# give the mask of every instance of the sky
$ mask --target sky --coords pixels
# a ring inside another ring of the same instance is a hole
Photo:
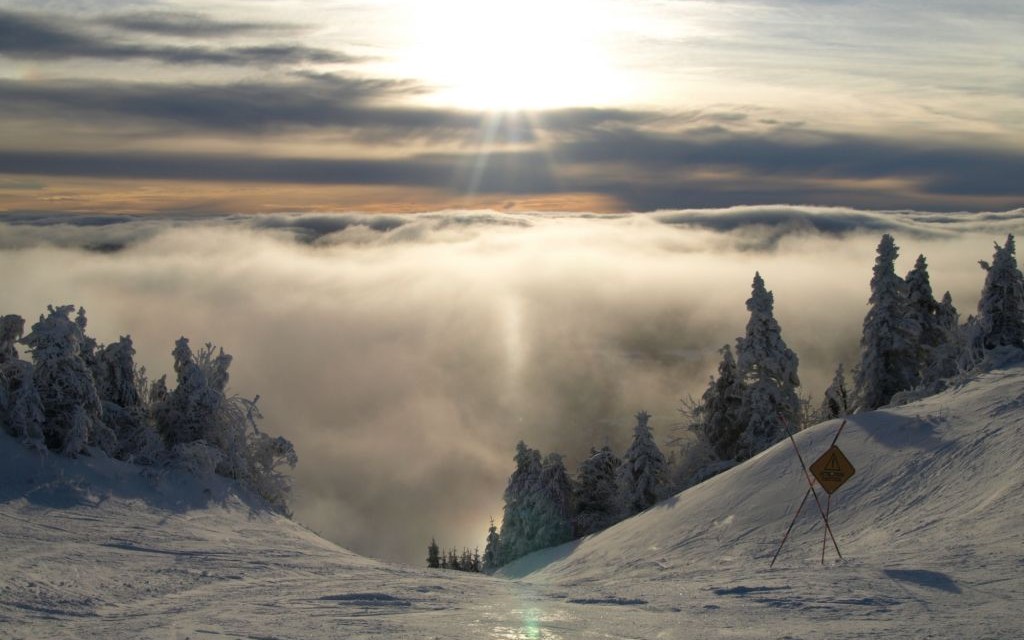
[[[533,211],[620,212],[780,203],[942,211],[1008,210],[1021,205],[1024,189],[1024,58],[1019,42],[1024,6],[1014,0],[966,2],[783,0],[529,0],[203,1],[114,2],[102,0],[0,1],[0,211],[255,213],[349,211],[402,213],[457,208]]]
[[[231,389],[260,397],[267,430],[293,439],[299,454],[294,501],[297,519],[363,554],[418,563],[431,536],[448,546],[481,546],[490,516],[498,518],[516,441],[565,455],[571,471],[591,446],[626,447],[634,413],[646,408],[661,444],[671,440],[683,397],[700,394],[717,363],[717,349],[742,334],[752,275],[759,270],[774,295],[784,337],[801,358],[802,393],[816,402],[838,363],[854,365],[875,247],[882,232],[895,234],[905,273],[919,252],[927,254],[937,296],[949,289],[964,318],[974,311],[983,274],[976,264],[1024,218],[1024,5],[1015,1],[920,1],[450,0],[119,2],[96,0],[0,1],[0,311],[33,320],[50,304],[79,304],[88,310],[91,332],[104,344],[130,333],[151,376],[169,372],[175,338],[215,342],[234,355]]]

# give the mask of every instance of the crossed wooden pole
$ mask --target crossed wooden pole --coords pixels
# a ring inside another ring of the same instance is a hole
[[[823,520],[825,528],[825,533],[823,537],[821,562],[823,566],[828,538],[832,540],[833,545],[839,558],[843,558],[831,529],[829,521],[831,502],[831,492],[826,491],[828,497],[826,507],[823,508],[816,490],[814,477],[806,465],[787,421],[783,417],[782,421],[790,441],[796,453],[808,484],[808,488],[774,555],[770,564],[770,568],[774,566],[777,559],[809,497],[813,495],[815,503]],[[836,433],[829,448],[834,447],[847,422],[845,418]]]

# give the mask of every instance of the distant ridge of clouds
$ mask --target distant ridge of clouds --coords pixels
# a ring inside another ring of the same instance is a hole
[[[596,225],[657,225],[708,231],[732,239],[735,249],[773,251],[781,240],[793,236],[843,237],[850,235],[906,234],[921,239],[940,239],[962,233],[992,233],[998,235],[1016,231],[1024,224],[1024,208],[998,212],[972,212],[942,213],[909,210],[877,211],[837,207],[806,207],[790,205],[765,205],[707,209],[660,210],[652,213],[598,214],[588,213],[506,213],[490,210],[451,210],[411,214],[342,213],[206,214],[201,213],[100,215],[34,211],[12,212],[0,217],[0,249],[24,248],[41,244],[85,248],[125,248],[167,230],[180,227],[237,228],[277,234],[307,245],[342,245],[347,243],[394,242],[397,230],[405,230],[399,241],[413,243],[435,232],[456,227],[483,232],[486,228],[541,226],[567,220]],[[356,236],[344,233],[354,229],[364,231]]]

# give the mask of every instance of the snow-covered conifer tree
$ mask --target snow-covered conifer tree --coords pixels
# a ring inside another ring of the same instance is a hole
[[[986,350],[1004,346],[1024,348],[1024,277],[1018,267],[1015,255],[1015,242],[1014,237],[1011,233],[1002,247],[995,243],[995,250],[992,262],[979,261],[980,266],[986,271],[986,278],[978,305],[978,312],[976,320],[976,334],[973,345],[976,350]]]
[[[448,557],[447,568],[453,570],[457,571],[462,569],[456,549],[452,548],[448,553]]]
[[[25,321],[21,316],[15,315],[5,315],[0,318],[0,364],[18,359],[18,354],[15,345],[21,338],[23,334]]]
[[[96,352],[99,347],[97,341],[86,333],[88,322],[85,307],[79,307],[74,322],[79,327],[81,336],[79,348],[79,356],[93,374],[95,380],[97,376],[96,370],[97,360],[97,356]]]
[[[619,483],[623,507],[628,515],[636,514],[655,504],[660,497],[667,481],[667,465],[664,457],[654,440],[649,423],[650,415],[645,411],[641,411],[635,415],[637,421],[634,431],[632,443],[624,455],[619,470]]]
[[[38,392],[45,418],[43,430],[47,446],[72,456],[82,452],[87,445],[96,445],[112,455],[117,445],[113,432],[102,423],[102,408],[93,377],[86,363],[80,356],[82,343],[85,339],[80,325],[69,318],[75,306],[67,305],[59,307],[48,307],[49,314],[41,317],[23,341],[32,353],[34,364],[33,374],[34,384]]]
[[[215,431],[216,415],[224,396],[211,387],[204,371],[194,357],[187,338],[181,337],[176,342],[172,354],[174,361],[174,369],[177,379],[177,386],[167,394],[166,399],[158,406],[154,406],[154,413],[160,430],[169,447],[206,439]]]
[[[134,363],[135,350],[130,336],[122,336],[119,341],[96,350],[92,370],[96,383],[97,391],[103,406],[104,421],[116,434],[118,445],[116,457],[141,464],[156,464],[165,451],[163,441],[155,427],[141,397],[139,376]]]
[[[500,537],[498,533],[497,528],[492,517],[488,531],[485,548],[482,561],[482,572],[491,573],[499,568],[500,548]]]
[[[535,494],[539,489],[542,462],[540,452],[528,446],[521,440],[517,445],[515,458],[516,468],[510,477],[504,495],[504,513],[500,535],[501,539],[499,565],[504,565],[532,551],[531,542],[535,529]]]
[[[712,378],[694,412],[695,423],[694,428],[700,438],[706,442],[715,456],[721,460],[735,459],[738,454],[740,436],[745,426],[741,419],[741,411],[745,385],[741,378],[730,346],[726,344],[721,348],[722,359],[718,367],[718,376]]]
[[[552,453],[542,460],[540,452],[530,448],[521,441],[517,444],[516,469],[510,478],[505,493],[505,511],[500,535],[499,564],[505,564],[535,550],[567,541],[572,537],[572,513],[571,504],[572,488],[560,455]]]
[[[621,520],[620,512],[619,491],[617,483],[617,472],[621,462],[608,446],[604,446],[601,450],[591,449],[591,455],[581,463],[578,469],[575,493],[575,503],[574,534],[579,537],[598,532]]]
[[[856,408],[864,410],[873,409],[887,404],[895,393],[912,389],[919,383],[918,362],[918,341],[921,326],[908,313],[907,284],[895,271],[895,262],[899,251],[891,235],[884,234],[879,244],[870,286],[869,310],[864,320],[862,337],[860,343],[860,364],[854,371],[854,393]]]
[[[468,572],[476,571],[473,567],[473,557],[472,553],[468,548],[464,548],[459,558],[459,567],[461,571]]]
[[[98,393],[101,399],[118,405],[127,409],[141,405],[134,360],[135,350],[130,336],[121,336],[118,342],[105,346],[97,352],[94,373]]]
[[[940,304],[933,295],[925,257],[921,254],[906,279],[908,312],[909,317],[918,324],[918,367],[919,377],[922,384],[932,384],[942,377],[938,361],[943,358],[942,349],[954,338],[943,325],[943,320],[940,316]]]
[[[87,446],[97,446],[106,453],[137,463],[152,464],[166,460],[164,439],[173,447],[169,462],[200,477],[214,473],[234,479],[261,496],[272,508],[288,515],[286,500],[292,481],[282,468],[295,466],[297,458],[293,445],[285,438],[268,436],[258,428],[258,396],[252,400],[225,394],[231,357],[209,343],[194,356],[185,337],[177,341],[173,353],[178,385],[170,392],[163,377],[147,387],[142,369],[136,372],[131,338],[126,336],[104,348],[83,333],[88,321],[82,308],[72,321],[73,305],[49,308],[21,341],[27,346],[34,363],[19,361],[15,347],[25,323],[17,316],[0,316],[0,427],[34,446],[43,446],[76,456]]]
[[[41,399],[35,384],[33,373],[33,367],[30,363],[15,359],[0,364],[0,421],[7,432],[32,449],[46,449],[43,429],[45,418]]]
[[[842,362],[837,367],[833,380],[824,393],[824,399],[816,418],[823,421],[846,416],[850,409],[850,395],[846,383]]]
[[[953,303],[950,292],[946,291],[936,311],[936,320],[940,329],[947,334],[956,333],[959,328],[959,314]]]
[[[959,325],[959,315],[952,301],[951,295],[947,290],[938,306],[936,312],[936,323],[943,336],[942,340],[933,350],[930,357],[928,368],[924,375],[925,381],[930,382],[946,379],[955,376],[960,370],[959,364],[966,353],[964,331]]]
[[[45,449],[43,433],[44,414],[40,397],[34,383],[32,364],[19,360],[15,344],[21,338],[24,328],[24,319],[16,315],[7,315],[0,318],[0,423],[7,432],[31,448]]]
[[[530,543],[531,550],[541,549],[567,542],[573,538],[573,508],[572,501],[573,489],[560,454],[552,452],[546,455],[543,460],[538,491],[535,495],[537,506],[535,513],[536,521],[535,534]]]
[[[475,547],[472,553],[471,558],[470,570],[474,572],[482,572],[482,559],[478,547]]]
[[[759,273],[754,274],[751,297],[745,302],[750,315],[744,337],[737,339],[737,367],[744,386],[739,419],[743,427],[737,448],[736,459],[741,460],[748,458],[769,447],[784,438],[786,433],[785,424],[797,425],[801,414],[801,405],[796,390],[800,383],[798,375],[798,358],[782,339],[780,327],[773,315],[774,298],[772,292],[767,290]]]
[[[427,568],[440,568],[440,551],[435,539],[432,540],[428,548]]]

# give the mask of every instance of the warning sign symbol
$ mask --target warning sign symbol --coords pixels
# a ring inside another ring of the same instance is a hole
[[[854,467],[839,448],[834,445],[819,458],[811,465],[810,470],[825,491],[830,495],[834,492],[855,474]]]

